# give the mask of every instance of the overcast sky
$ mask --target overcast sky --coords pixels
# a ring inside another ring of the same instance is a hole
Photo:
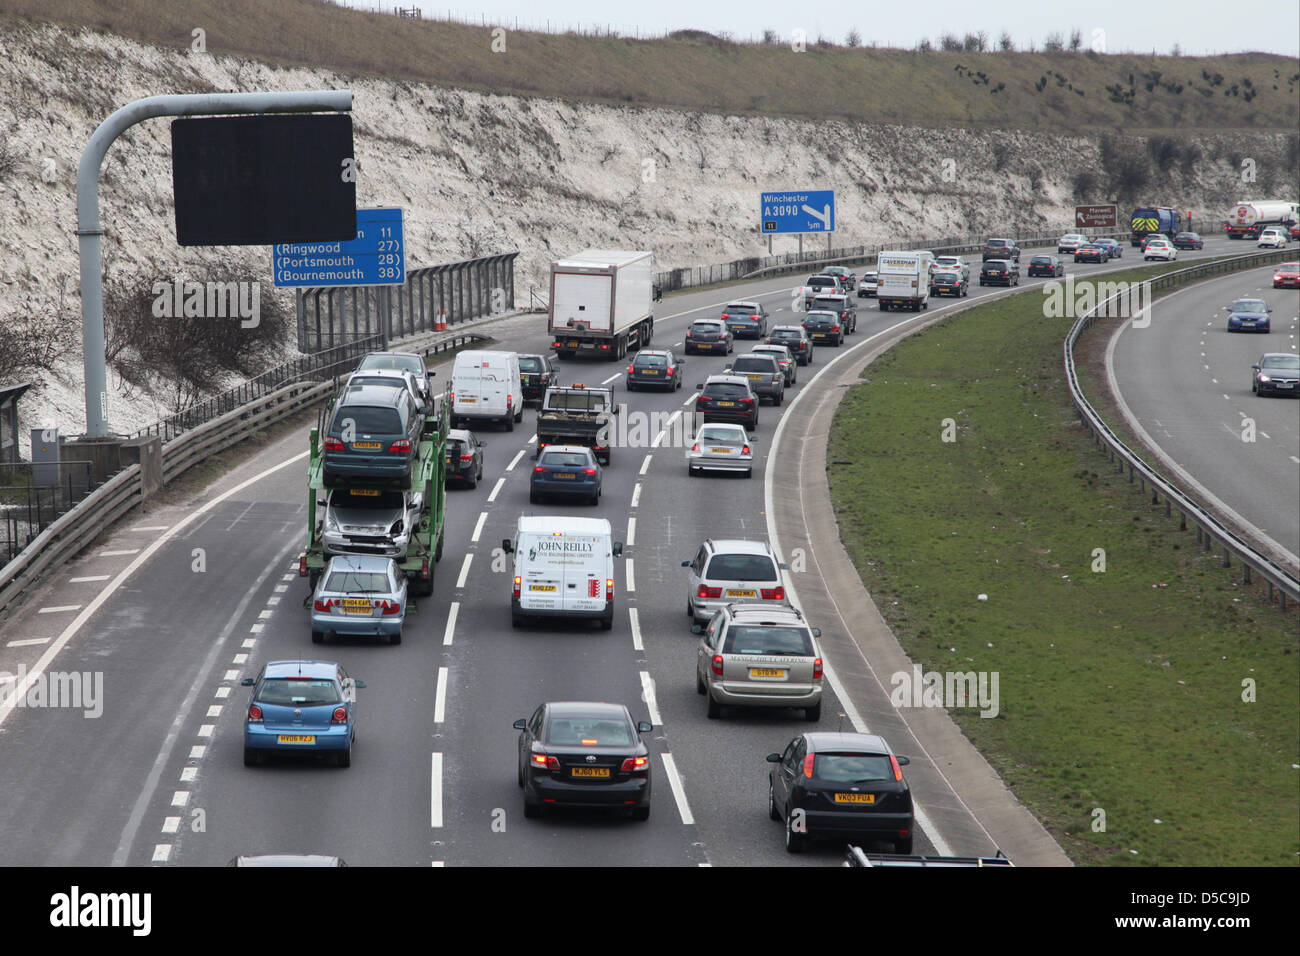
[[[877,0],[736,0],[723,4],[703,4],[696,0],[656,0],[652,2],[611,2],[607,0],[559,0],[541,5],[535,0],[478,0],[472,6],[421,0],[344,0],[346,5],[364,9],[420,6],[427,16],[476,21],[539,28],[582,25],[608,24],[622,34],[657,34],[687,28],[730,32],[738,39],[759,38],[766,28],[788,37],[794,29],[803,29],[812,41],[820,34],[841,43],[850,29],[856,29],[866,42],[911,49],[921,37],[937,38],[938,34],[985,31],[993,42],[1007,29],[1020,49],[1032,39],[1041,49],[1043,39],[1055,31],[1067,36],[1074,27],[1081,31],[1086,49],[1099,37],[1108,52],[1130,51],[1168,53],[1176,42],[1186,54],[1263,51],[1300,57],[1300,4],[1295,0],[1248,0],[1234,4],[1216,0],[1106,0],[1074,8],[1063,0],[1036,3],[1023,0],[925,0],[921,2],[888,3]]]

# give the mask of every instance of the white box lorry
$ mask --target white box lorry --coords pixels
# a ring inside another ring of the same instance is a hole
[[[552,263],[548,330],[553,337],[552,345],[560,359],[569,359],[582,352],[617,360],[649,344],[653,334],[653,253],[645,251],[597,250],[591,249]]]
[[[605,631],[612,628],[615,591],[614,558],[622,554],[622,542],[613,542],[610,522],[606,519],[544,515],[519,517],[515,538],[502,540],[503,551],[514,554],[511,607],[513,627],[518,627],[533,619],[597,619]]]
[[[877,258],[878,289],[876,294],[881,312],[893,309],[909,309],[913,311],[928,309],[930,264],[934,261],[933,253],[921,251],[882,251]]]

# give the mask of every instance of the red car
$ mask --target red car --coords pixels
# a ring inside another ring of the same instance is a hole
[[[1300,224],[1292,224],[1289,228],[1289,232],[1291,239],[1300,240]]]
[[[1280,264],[1276,269],[1273,278],[1273,288],[1279,288],[1289,287],[1300,288],[1300,263],[1293,262]]]

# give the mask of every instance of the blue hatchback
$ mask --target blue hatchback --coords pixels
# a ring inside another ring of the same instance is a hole
[[[579,497],[594,505],[598,504],[601,494],[602,470],[591,449],[578,445],[549,445],[540,455],[531,477],[530,492],[530,503],[538,503],[544,495],[555,495]]]
[[[257,677],[243,679],[240,685],[254,687],[245,717],[244,738],[244,765],[254,767],[262,756],[271,753],[334,753],[340,767],[350,766],[352,745],[355,734],[355,690],[366,686],[364,681],[351,678],[339,663],[324,661],[279,661],[267,663]]]
[[[1227,331],[1258,331],[1266,333],[1270,332],[1270,322],[1269,315],[1272,310],[1268,308],[1264,300],[1256,299],[1238,299],[1231,306],[1224,309],[1229,312]]]

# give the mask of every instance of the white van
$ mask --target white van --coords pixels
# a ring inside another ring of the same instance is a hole
[[[523,418],[523,399],[518,354],[513,352],[470,350],[458,354],[452,372],[451,387],[452,395],[451,428],[468,428],[474,423],[488,421],[502,422],[508,430],[513,430],[514,424]]]
[[[518,627],[533,618],[577,618],[598,619],[605,630],[612,629],[615,586],[613,558],[622,554],[622,542],[612,542],[611,524],[604,519],[544,515],[519,517],[515,539],[502,539],[503,551],[514,554],[514,568],[512,580],[512,625]]]
[[[876,295],[881,312],[893,309],[909,309],[916,312],[928,308],[930,267],[934,260],[933,254],[927,251],[881,251],[877,258],[878,287]]]

